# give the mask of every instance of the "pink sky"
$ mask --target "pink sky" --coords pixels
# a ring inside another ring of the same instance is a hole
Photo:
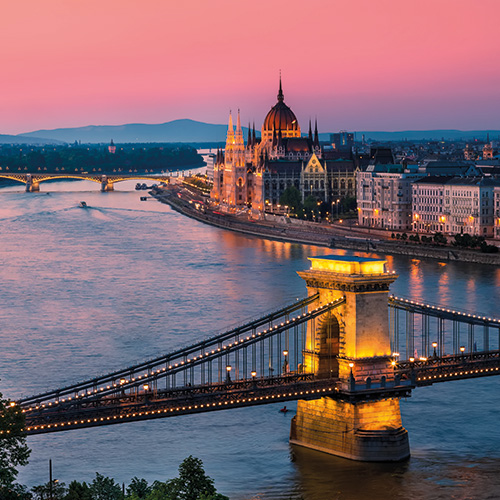
[[[254,121],[259,129],[267,112],[276,101],[279,69],[282,73],[285,102],[294,110],[304,131],[309,118],[317,117],[320,131],[353,130],[392,130],[448,128],[469,129],[500,128],[499,0],[218,0],[17,0],[3,5],[0,21],[0,54],[2,81],[0,97],[0,133],[21,133],[35,129],[138,122],[160,123],[183,117],[213,123],[226,123],[229,109],[241,108],[242,122]]]

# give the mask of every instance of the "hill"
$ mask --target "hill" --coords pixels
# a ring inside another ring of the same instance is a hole
[[[160,124],[127,124],[115,126],[98,126],[94,125],[74,128],[63,128],[51,130],[40,130],[23,134],[25,136],[43,136],[71,143],[76,140],[85,143],[108,143],[112,138],[115,143],[184,142],[218,142],[225,141],[227,130],[227,125],[208,124],[187,119],[182,119]],[[244,133],[248,133],[246,128]]]
[[[27,144],[34,145],[57,144],[62,144],[62,142],[57,140],[41,138],[35,135],[14,135],[0,134],[0,144]]]
[[[108,143],[112,138],[115,143],[166,143],[173,142],[196,143],[222,143],[226,141],[227,125],[223,124],[212,124],[186,119],[181,119],[159,124],[94,125],[72,128],[62,128],[50,130],[39,130],[22,134],[18,136],[0,136],[0,143],[2,137],[16,137],[16,143],[25,143],[29,140],[33,143],[43,143],[44,139],[39,137],[47,138],[46,143],[50,141],[60,141],[72,143],[76,140],[85,143]],[[356,140],[360,141],[364,133],[366,140],[379,141],[426,140],[439,140],[443,138],[449,140],[472,140],[474,137],[484,141],[488,132],[491,138],[498,138],[500,130],[477,130],[465,131],[450,129],[435,130],[377,131],[356,131]],[[319,133],[321,141],[330,141],[330,133]],[[243,127],[245,141],[249,130]]]

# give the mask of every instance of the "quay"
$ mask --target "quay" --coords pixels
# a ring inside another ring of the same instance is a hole
[[[365,252],[401,255],[405,255],[416,258],[430,258],[445,261],[456,261],[490,265],[500,265],[500,254],[489,254],[447,246],[443,247],[419,245],[414,245],[386,239],[391,234],[383,230],[372,230],[368,233],[364,230],[350,226],[340,227],[338,225],[322,224],[280,216],[265,214],[266,219],[251,219],[246,213],[238,215],[220,212],[218,208],[199,201],[200,196],[185,188],[180,184],[170,184],[164,188],[155,188],[149,193],[160,202],[168,204],[179,213],[213,226],[254,236],[280,241]]]

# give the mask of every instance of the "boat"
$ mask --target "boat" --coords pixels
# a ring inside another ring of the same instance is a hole
[[[140,190],[142,189],[141,184],[142,183],[137,183],[135,187],[135,190]]]
[[[86,208],[88,207],[85,201],[80,201],[78,206],[81,208]]]

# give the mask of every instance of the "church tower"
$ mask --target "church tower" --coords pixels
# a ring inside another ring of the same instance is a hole
[[[246,153],[241,124],[240,113],[238,109],[236,130],[233,130],[232,116],[230,113],[226,143],[224,173],[224,194],[223,198],[229,207],[241,207],[246,205],[248,196],[248,188],[246,170]]]

